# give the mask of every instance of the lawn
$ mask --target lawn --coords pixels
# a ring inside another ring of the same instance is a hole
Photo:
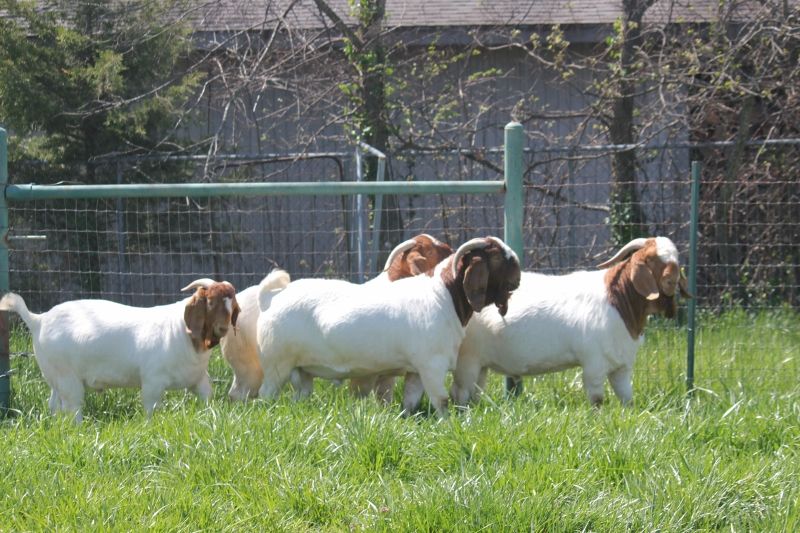
[[[691,530],[800,531],[800,316],[786,310],[752,316],[734,311],[721,317],[703,316],[698,335],[696,392],[685,395],[685,332],[662,320],[652,324],[640,353],[635,376],[635,406],[623,409],[613,397],[600,409],[592,409],[584,398],[576,371],[526,381],[522,397],[505,400],[500,376],[493,376],[481,403],[442,422],[424,414],[408,418],[398,417],[399,403],[387,408],[350,397],[345,388],[318,381],[312,398],[294,404],[289,390],[275,403],[229,404],[225,394],[232,375],[219,356],[211,359],[216,395],[208,406],[181,392],[172,392],[150,422],[145,420],[135,390],[88,394],[83,425],[47,414],[48,390],[32,357],[13,357],[14,406],[21,414],[0,424],[4,450],[0,463],[0,530],[181,530],[335,531],[358,530],[405,531],[686,531]],[[23,329],[13,331],[12,352],[30,351],[30,341]]]

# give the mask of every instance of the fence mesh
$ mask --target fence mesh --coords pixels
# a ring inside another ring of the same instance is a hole
[[[737,387],[797,383],[800,372],[800,321],[797,314],[800,261],[800,182],[784,169],[797,168],[800,145],[789,143],[775,146],[673,147],[637,150],[639,195],[646,222],[645,234],[669,236],[676,244],[684,264],[688,264],[691,211],[690,160],[700,160],[702,167],[697,268],[698,341],[696,351],[696,385],[718,391]],[[527,152],[525,242],[526,268],[556,274],[595,266],[613,253],[613,238],[609,223],[612,167],[612,149],[534,147]],[[638,353],[636,380],[682,384],[686,370],[686,343],[668,344],[662,332],[685,328],[685,313],[675,322],[653,319],[646,335],[656,337]]]
[[[98,199],[21,202],[11,204],[10,263],[10,285],[24,297],[33,311],[42,311],[62,301],[79,298],[105,298],[141,307],[177,300],[180,289],[194,279],[205,277],[228,280],[240,289],[257,283],[274,267],[284,268],[296,279],[307,277],[358,279],[358,240],[355,196],[276,196],[150,199]],[[367,278],[376,275],[394,244],[421,232],[431,233],[455,245],[475,235],[502,234],[502,195],[402,195],[385,197],[380,235],[368,228],[364,234]],[[352,163],[351,158],[341,155],[338,162],[316,160],[302,162],[252,165],[244,172],[226,167],[209,178],[215,180],[340,181]],[[457,156],[446,156],[426,166],[424,176],[436,171],[444,175]],[[406,160],[398,160],[394,172],[403,172],[406,179],[423,179]],[[368,227],[374,220],[369,198],[365,200]],[[373,251],[373,239],[377,239],[377,256]]]
[[[354,196],[252,197],[44,201],[11,203],[10,282],[34,311],[43,311],[60,302],[77,298],[106,298],[133,305],[147,306],[178,300],[180,287],[201,276],[228,280],[241,290],[256,283],[276,265],[289,271],[294,279],[313,277],[357,278],[357,240]],[[751,384],[796,383],[799,377],[800,345],[797,315],[800,278],[800,192],[796,176],[784,176],[781,164],[800,158],[800,146],[745,148],[732,167],[729,148],[688,149],[684,147],[640,150],[638,177],[647,233],[668,236],[676,243],[684,263],[688,262],[691,178],[689,168],[691,158],[703,160],[699,234],[697,299],[700,312],[695,385],[716,390]],[[614,251],[608,219],[612,152],[594,149],[533,147],[526,152],[524,241],[526,269],[558,274],[596,266]],[[503,234],[503,195],[385,196],[378,257],[371,256],[373,234],[367,233],[368,277],[373,276],[393,244],[424,230],[455,246],[476,235]],[[308,159],[286,157],[263,161],[233,161],[193,165],[187,173],[195,180],[339,181],[354,179],[353,160],[348,153]],[[499,180],[503,154],[491,149],[481,153],[403,153],[390,158],[386,180]],[[658,383],[681,388],[686,375],[685,340],[674,332],[685,328],[684,316],[678,321],[653,320],[646,335],[651,338],[640,351],[635,375],[638,384]],[[129,182],[157,181],[158,168],[139,164],[108,167]],[[550,383],[574,382],[578,371],[544,378]],[[766,337],[789,336],[790,344],[771,344]],[[747,336],[755,324],[761,333]]]

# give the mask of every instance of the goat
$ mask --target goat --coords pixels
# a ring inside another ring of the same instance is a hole
[[[380,283],[388,283],[401,279],[422,274],[432,275],[435,266],[454,252],[450,246],[427,234],[423,233],[401,243],[394,248],[387,259],[382,273],[366,283],[374,286]],[[365,396],[374,391],[377,398],[381,399],[385,403],[390,403],[397,376],[393,375],[375,375],[350,379],[350,385],[351,391],[358,396]],[[419,387],[419,378],[416,374],[410,373],[405,378],[409,385]],[[307,381],[301,387],[309,388]]]
[[[207,370],[211,350],[225,334],[232,324],[235,328],[239,309],[233,285],[204,278],[193,282],[181,290],[196,290],[192,296],[176,303],[147,308],[132,307],[105,300],[81,300],[65,302],[42,314],[31,313],[20,295],[8,293],[0,301],[0,310],[17,312],[31,332],[36,359],[45,379],[52,389],[49,404],[51,412],[61,411],[73,414],[76,422],[80,422],[85,389],[101,390],[114,387],[141,387],[143,407],[149,419],[166,389],[190,388],[204,401],[210,397],[212,390]]]
[[[443,260],[450,256],[453,252],[451,247],[428,234],[422,233],[397,245],[387,258],[383,271],[378,276],[365,283],[390,282],[422,274],[432,275],[432,269]]]
[[[584,390],[591,404],[598,405],[604,401],[604,384],[607,377],[614,392],[624,405],[632,400],[632,373],[636,354],[649,315],[662,314],[671,319],[676,313],[676,288],[685,297],[690,298],[680,267],[677,249],[667,237],[633,239],[599,267],[607,270],[581,271],[565,275],[546,275],[523,272],[519,289],[515,292],[513,309],[503,317],[487,309],[471,320],[460,349],[451,392],[454,402],[463,405],[483,388],[487,368],[515,377],[553,372],[577,366],[582,366]]]
[[[264,278],[260,284],[249,287],[237,294],[237,300],[241,308],[237,327],[221,338],[220,345],[223,357],[233,370],[234,376],[232,384],[228,393],[230,399],[243,401],[249,398],[256,397],[263,378],[263,373],[259,360],[256,339],[256,325],[260,306],[267,308],[272,298],[290,283],[290,275],[282,270],[276,269]]]
[[[294,282],[274,298],[269,308],[260,315],[258,322],[258,344],[265,375],[259,394],[263,398],[276,398],[294,368],[299,368],[308,374],[331,379],[416,372],[438,414],[446,417],[448,397],[444,382],[447,372],[454,367],[465,327],[473,313],[493,303],[505,316],[510,294],[519,284],[520,272],[519,262],[513,251],[498,238],[486,237],[468,241],[435,268],[432,276],[415,276],[382,285],[378,288],[335,280],[306,279]]]
[[[281,270],[275,270],[258,285],[249,287],[236,295],[242,310],[239,319],[239,326],[221,340],[221,349],[223,357],[234,370],[234,378],[229,393],[230,400],[245,400],[256,397],[263,378],[263,372],[258,356],[256,337],[256,324],[260,311],[268,308],[273,297],[290,283],[289,274]],[[392,250],[386,262],[383,272],[368,283],[380,284],[389,282],[430,270],[442,259],[453,252],[449,246],[426,234],[421,234],[400,244]],[[370,376],[354,383],[353,388],[356,393],[368,395],[374,388],[380,397],[391,395],[394,383],[394,376]],[[292,375],[292,380],[298,390],[311,388],[313,377],[298,372]]]

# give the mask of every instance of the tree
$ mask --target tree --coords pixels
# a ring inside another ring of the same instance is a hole
[[[611,113],[602,117],[611,143],[618,145],[631,145],[637,143],[635,113],[637,105],[635,100],[637,91],[639,69],[641,64],[637,63],[636,54],[642,50],[642,25],[644,14],[655,0],[623,0],[623,14],[612,47],[613,53],[616,57],[616,71],[619,75],[609,84],[613,89]],[[617,245],[622,245],[637,237],[646,236],[645,218],[639,199],[636,175],[637,168],[635,150],[614,151],[612,158],[613,177],[610,201],[610,220],[614,240]]]
[[[711,147],[693,149],[692,158],[705,162],[700,225],[705,237],[703,282],[720,289],[717,296],[740,302],[797,301],[800,257],[797,247],[785,244],[796,240],[797,212],[767,207],[796,204],[800,157],[797,148],[748,147],[750,140],[800,137],[800,95],[797,81],[800,77],[800,5],[782,0],[707,3],[706,18],[688,20],[671,16],[685,6],[678,1],[658,5],[648,0],[624,0],[622,16],[601,46],[575,53],[558,26],[543,37],[534,34],[527,43],[511,43],[506,46],[524,50],[533,61],[556,70],[566,85],[586,96],[587,104],[574,131],[560,139],[582,139],[589,142],[645,146],[652,141],[733,142],[732,148]],[[641,165],[634,149],[612,152],[613,178],[609,221],[615,241],[624,241],[649,232],[652,225],[639,205]],[[521,95],[520,113],[524,121],[543,115]]]
[[[109,1],[85,2],[51,2],[41,9],[33,2],[3,0],[8,17],[0,19],[0,116],[12,133],[10,170],[15,182],[30,179],[39,183],[66,179],[88,183],[109,182],[114,175],[114,168],[94,161],[103,155],[172,150],[180,147],[180,127],[185,116],[186,106],[200,79],[200,72],[191,68],[192,45],[185,27],[173,21],[172,10],[179,6],[173,1],[128,3]],[[86,250],[77,256],[79,282],[89,294],[97,294],[102,289],[98,239],[107,223],[102,213],[84,209],[73,214],[78,235],[68,235],[73,248]],[[50,227],[62,227],[64,214],[57,210],[48,212]],[[46,164],[27,165],[31,160]]]
[[[186,106],[200,79],[200,72],[187,69],[192,48],[187,29],[170,15],[179,5],[175,0],[132,3],[105,1],[80,3],[59,1],[47,5],[48,9],[39,10],[34,2],[3,0],[9,16],[0,20],[0,115],[14,134],[16,141],[12,155],[13,160],[33,159],[70,167],[73,172],[81,172],[85,181],[94,182],[102,178],[96,175],[96,167],[85,163],[98,156],[113,153],[141,153],[154,150],[171,150],[179,147],[180,137],[178,130]]]
[[[385,0],[351,0],[351,9],[358,22],[355,29],[349,28],[334,10],[323,0],[313,0],[321,12],[328,17],[342,36],[344,42],[343,53],[353,74],[339,85],[348,98],[347,105],[354,122],[349,134],[354,142],[362,141],[386,154],[389,150],[389,138],[391,130],[387,92],[387,73],[392,71],[383,39],[385,11]],[[384,254],[402,239],[402,218],[397,207],[397,198],[392,195],[384,196],[381,233],[378,237]],[[375,181],[377,177],[377,159],[367,158],[366,181]],[[380,265],[385,255],[376,259]]]

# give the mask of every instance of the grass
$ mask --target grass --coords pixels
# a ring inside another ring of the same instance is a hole
[[[800,531],[800,373],[800,317],[790,311],[753,316],[734,312],[718,318],[706,317],[698,334],[697,391],[691,397],[684,394],[685,334],[664,321],[654,324],[638,357],[634,407],[622,408],[614,398],[597,411],[588,406],[575,371],[526,381],[525,394],[514,400],[505,400],[499,375],[491,377],[488,395],[477,405],[442,422],[428,416],[398,417],[398,404],[383,409],[373,401],[351,399],[345,388],[319,382],[311,399],[294,404],[289,391],[276,403],[231,404],[224,398],[231,374],[219,357],[213,357],[211,372],[217,379],[214,399],[207,407],[188,394],[172,392],[151,421],[145,421],[135,390],[88,394],[83,425],[47,414],[48,391],[32,358],[14,357],[14,404],[21,414],[0,424],[4,452],[0,461],[0,530],[118,530],[399,531],[708,531]],[[31,350],[27,335],[15,332],[11,351]]]

